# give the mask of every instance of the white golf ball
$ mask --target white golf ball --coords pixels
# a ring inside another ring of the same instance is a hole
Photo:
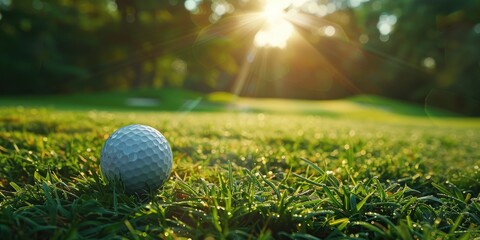
[[[123,127],[114,132],[106,141],[101,151],[100,163],[102,172],[108,181],[121,181],[124,187],[126,192],[143,192],[152,189],[157,189],[169,178],[172,168],[172,152],[169,144],[163,135],[157,130],[151,127],[137,124]]]

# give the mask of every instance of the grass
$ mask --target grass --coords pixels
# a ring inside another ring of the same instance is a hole
[[[233,112],[181,112],[107,111],[78,109],[70,111],[65,108],[9,107],[0,108],[0,232],[3,239],[46,238],[50,239],[111,238],[143,239],[147,238],[182,239],[329,239],[347,238],[368,239],[468,239],[480,237],[480,125],[478,119],[451,118],[448,114],[434,118],[419,115],[415,106],[369,98],[368,107],[357,99],[325,102],[315,107],[315,103],[302,101],[240,99],[233,104]],[[107,183],[99,171],[99,152],[105,140],[116,128],[132,123],[147,124],[159,129],[170,142],[174,155],[174,171],[169,181],[160,189],[141,196],[127,195],[118,188]],[[393,111],[385,111],[386,103]],[[404,112],[394,111],[402,106]]]
[[[45,107],[63,110],[89,110],[94,109],[108,111],[220,111],[226,110],[240,112],[265,112],[307,114],[317,114],[342,117],[355,115],[359,117],[371,116],[373,120],[379,117],[391,116],[395,118],[399,115],[418,117],[430,117],[434,118],[461,117],[457,114],[427,106],[414,105],[376,96],[361,95],[350,98],[337,100],[321,101],[288,100],[282,99],[259,99],[241,98],[225,92],[215,92],[207,95],[182,89],[170,88],[144,89],[86,94],[37,96],[20,96],[0,97],[0,106],[11,107]]]
[[[188,109],[189,105],[187,100],[193,103],[204,96],[200,93],[189,91],[183,89],[167,88],[161,89],[143,89],[124,91],[114,91],[110,92],[85,94],[61,95],[33,96],[20,96],[0,97],[0,106],[7,106],[14,107],[18,106],[35,107],[44,107],[67,110],[88,110],[92,109],[122,111],[156,111],[161,110],[166,111],[170,111],[182,109]]]

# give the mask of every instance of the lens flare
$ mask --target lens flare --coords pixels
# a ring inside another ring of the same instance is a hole
[[[266,47],[279,48],[283,49],[287,46],[287,42],[293,33],[294,28],[288,21],[282,19],[282,20],[278,21],[274,24],[269,24],[261,29],[255,36],[254,43],[257,47]]]
[[[254,39],[255,46],[259,47],[286,48],[288,39],[293,35],[294,29],[293,25],[285,19],[285,10],[290,6],[291,2],[289,1],[270,0],[266,2],[263,10],[260,15],[265,21],[264,25],[257,33]]]
[[[272,91],[288,91],[285,87],[285,79],[294,77],[289,71],[313,70],[311,66],[316,65],[320,66],[323,75],[327,75],[332,79],[353,93],[358,93],[359,89],[349,80],[347,75],[331,61],[343,56],[325,54],[319,51],[326,50],[322,47],[323,43],[335,45],[335,40],[339,40],[337,44],[345,44],[352,47],[352,49],[360,48],[364,45],[355,46],[349,39],[340,25],[322,17],[337,10],[335,5],[325,4],[321,1],[313,0],[262,0],[262,7],[255,11],[248,11],[237,14],[231,16],[227,15],[201,31],[196,42],[200,55],[205,56],[203,51],[205,43],[217,41],[223,37],[238,40],[236,44],[246,50],[245,55],[232,86],[232,92],[236,95],[256,96],[260,88],[272,84]],[[301,51],[311,53],[312,60],[308,62],[297,55],[296,48],[301,48]],[[295,68],[290,68],[291,59],[296,57],[300,60],[295,63]],[[301,67],[303,61],[306,67]]]
[[[270,23],[273,23],[283,18],[284,13],[285,9],[289,7],[290,3],[289,2],[291,1],[282,1],[270,0],[266,2],[262,12],[261,11],[261,15],[265,18],[265,20]]]

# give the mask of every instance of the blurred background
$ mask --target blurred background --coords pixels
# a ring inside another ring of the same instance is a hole
[[[260,1],[248,0],[0,0],[0,96],[52,95],[122,91],[137,89],[159,90],[164,89],[187,89],[202,93],[229,92],[239,96],[308,99],[334,99],[363,94],[376,95],[438,107],[470,116],[480,116],[480,0],[269,0]]]

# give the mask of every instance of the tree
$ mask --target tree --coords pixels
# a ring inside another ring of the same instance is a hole
[[[56,1],[44,2],[37,0],[35,1],[15,1],[8,5],[2,5],[0,11],[2,15],[0,22],[0,52],[0,77],[5,85],[1,87],[0,93],[50,93],[76,91],[81,84],[82,79],[88,76],[91,63],[95,61],[96,38],[95,33],[96,29],[110,20],[111,14],[104,8],[96,8],[100,5],[106,5],[108,1],[104,0],[96,1],[83,1],[78,5],[73,2],[65,1]]]
[[[470,1],[466,0],[456,1],[435,1],[431,0],[419,1],[385,1],[377,0],[368,2],[354,11],[358,22],[369,39],[364,48],[377,52],[386,59],[375,74],[364,77],[365,81],[378,80],[374,83],[382,86],[385,95],[408,100],[413,100],[435,105],[470,114],[480,114],[479,103],[480,90],[477,80],[479,76],[478,67],[480,49],[477,43],[480,35],[474,30],[480,20],[477,13],[480,9],[480,1]],[[378,26],[378,21],[383,16],[395,16],[396,21],[391,32],[387,35],[381,35]]]
[[[52,93],[171,86],[195,88],[205,91],[234,89],[238,76],[247,76],[244,93],[254,96],[287,97],[318,99],[341,97],[359,93],[376,94],[441,106],[471,114],[480,114],[479,104],[480,88],[479,73],[480,0],[409,0],[397,1],[375,0],[366,1],[334,0],[291,2],[289,8],[308,16],[312,27],[296,26],[299,35],[292,38],[289,47],[280,51],[254,46],[253,41],[262,24],[251,24],[252,13],[262,10],[264,1],[198,0],[141,1],[127,0],[50,0],[27,0],[23,1],[0,1],[0,77],[3,84],[0,90],[1,94]],[[318,36],[327,28],[334,31],[332,36]]]

